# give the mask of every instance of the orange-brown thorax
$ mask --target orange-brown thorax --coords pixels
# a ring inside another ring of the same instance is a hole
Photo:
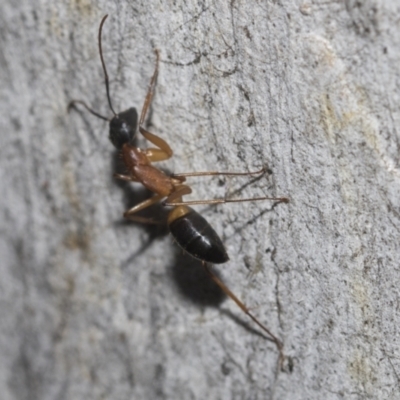
[[[124,144],[121,150],[123,162],[127,169],[127,171],[131,177],[140,182],[149,190],[157,194],[168,196],[174,191],[174,186],[173,179],[160,170],[153,166],[151,164],[146,154],[140,149],[128,144]]]

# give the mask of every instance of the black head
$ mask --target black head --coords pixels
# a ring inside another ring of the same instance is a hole
[[[132,107],[127,110],[115,115],[110,121],[109,128],[110,126],[109,134],[109,138],[113,145],[119,150],[121,150],[123,145],[127,143],[132,143],[134,137],[136,132],[138,119],[138,115],[136,109]]]

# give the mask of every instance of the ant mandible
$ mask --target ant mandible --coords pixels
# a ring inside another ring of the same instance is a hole
[[[162,200],[162,205],[172,207],[167,218],[167,224],[172,235],[181,248],[195,258],[201,261],[207,273],[223,292],[235,302],[245,314],[253,320],[268,336],[275,344],[279,352],[281,364],[284,358],[282,343],[270,330],[255,317],[245,305],[212,271],[208,263],[218,264],[227,262],[229,258],[222,242],[217,233],[201,215],[188,205],[216,204],[262,200],[269,200],[288,203],[288,199],[284,197],[276,198],[264,197],[240,199],[224,199],[189,201],[183,201],[183,196],[192,193],[190,186],[184,183],[187,177],[222,175],[228,176],[251,175],[258,175],[265,172],[266,168],[253,172],[202,172],[186,173],[167,175],[151,163],[170,159],[174,152],[163,139],[146,130],[143,126],[153,95],[158,72],[159,58],[159,53],[156,49],[156,64],[138,122],[138,114],[134,107],[117,114],[112,105],[109,89],[109,80],[103,56],[102,45],[102,29],[108,14],[102,18],[99,28],[98,37],[99,52],[105,79],[106,91],[109,107],[114,115],[111,119],[105,117],[94,111],[84,102],[80,100],[71,101],[68,108],[74,107],[78,103],[82,105],[91,113],[97,117],[109,122],[109,138],[113,145],[120,151],[127,174],[114,174],[117,179],[132,182],[138,182],[156,195],[136,205],[125,212],[124,217],[130,220],[143,223],[152,223],[153,220],[134,215],[138,212]],[[133,141],[138,131],[156,147],[144,149],[138,148],[133,145]]]

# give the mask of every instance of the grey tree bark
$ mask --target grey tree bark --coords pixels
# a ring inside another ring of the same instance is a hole
[[[396,399],[399,395],[400,354],[398,340],[400,321],[399,303],[400,147],[399,121],[400,7],[398,0],[334,1],[186,1],[80,0],[57,2],[3,0],[0,7],[1,31],[1,124],[0,337],[0,390],[2,399],[203,399]],[[266,164],[272,172],[257,179],[192,178],[193,200],[223,197],[288,196],[291,203],[274,206],[269,201],[197,208],[224,239],[231,261],[217,268],[223,280],[283,342],[286,358],[282,371],[277,368],[278,352],[231,300],[224,298],[203,273],[201,265],[184,255],[161,229],[123,222],[122,212],[148,195],[138,186],[116,182],[111,175],[119,168],[118,157],[107,138],[108,125],[83,110],[66,112],[71,99],[83,99],[100,113],[110,117],[97,48],[97,30],[102,15],[110,14],[104,28],[104,54],[109,71],[112,100],[118,112],[132,106],[141,107],[154,66],[154,47],[160,50],[161,60],[157,91],[148,121],[149,129],[169,141],[175,157],[160,165],[174,172],[211,170],[252,171]]]

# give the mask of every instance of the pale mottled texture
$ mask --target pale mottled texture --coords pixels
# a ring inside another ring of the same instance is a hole
[[[398,399],[400,370],[399,325],[400,135],[397,127],[400,121],[400,4],[397,0],[297,1],[109,1],[71,0],[62,2],[19,0],[3,0],[0,9],[1,134],[0,139],[1,208],[0,249],[0,391],[2,400],[103,399],[252,399]],[[145,195],[140,189],[113,181],[117,158],[107,138],[108,125],[85,112],[66,112],[70,99],[84,99],[102,114],[109,115],[96,41],[99,21],[106,12],[110,14],[104,29],[104,53],[110,74],[112,98],[117,110],[141,106],[154,65],[153,48],[159,48],[162,60],[149,128],[167,140],[175,151],[174,159],[162,164],[175,172],[213,170],[255,170],[266,163],[273,173],[247,185],[248,179],[193,178],[194,198],[216,198],[234,193],[238,196],[288,195],[292,202],[272,208],[269,202],[235,204],[215,207],[199,207],[223,238],[232,261],[217,268],[226,282],[284,342],[286,354],[291,357],[292,371],[276,373],[277,352],[273,344],[263,339],[236,306],[211,287],[198,264],[183,256],[170,237],[147,227],[122,222],[122,212]]]

